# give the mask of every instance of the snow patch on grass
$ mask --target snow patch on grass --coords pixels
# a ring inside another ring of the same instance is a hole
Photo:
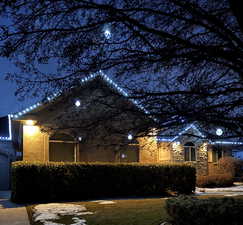
[[[232,186],[232,187],[216,188],[196,188],[196,192],[243,192],[243,186]]]
[[[116,202],[108,200],[95,200],[90,202],[94,202],[102,205],[109,204],[116,204]]]
[[[195,193],[197,195],[222,195],[227,197],[243,195],[243,185],[236,185],[231,187],[217,188],[198,188],[197,186]]]
[[[103,205],[110,204],[115,204],[115,202],[113,201],[102,201],[97,204],[99,204]]]
[[[75,218],[72,218],[75,223],[71,224],[72,225],[86,225],[86,220],[85,219],[81,219],[77,217],[73,217]]]
[[[70,215],[71,216],[76,216],[72,218],[73,222],[75,222],[70,225],[86,225],[86,221],[87,220],[78,218],[77,216],[84,215],[90,215],[94,213],[92,212],[87,211],[86,207],[82,205],[73,204],[55,203],[51,203],[47,204],[40,204],[34,207],[34,211],[33,218],[35,222],[41,222],[45,225],[64,225],[60,223],[53,222],[50,220],[57,220],[61,218],[62,216],[66,216]]]

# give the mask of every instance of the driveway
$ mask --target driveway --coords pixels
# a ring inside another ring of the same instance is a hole
[[[10,196],[10,191],[0,191],[0,224],[3,225],[30,225],[26,209],[24,205],[21,205],[13,203],[9,200]]]

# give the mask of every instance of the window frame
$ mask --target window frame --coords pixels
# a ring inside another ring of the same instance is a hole
[[[183,145],[184,153],[184,161],[189,162],[193,162],[197,161],[197,155],[196,148],[195,144],[191,142],[188,142]],[[194,160],[192,160],[192,150],[194,150]],[[186,155],[188,151],[188,159],[187,161],[187,157]],[[187,148],[187,152],[186,150]]]

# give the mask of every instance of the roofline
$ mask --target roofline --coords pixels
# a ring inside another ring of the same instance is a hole
[[[100,77],[109,84],[117,91],[125,97],[129,97],[129,94],[122,88],[104,73],[101,70],[97,72],[90,75],[86,77],[81,79],[81,83],[86,83],[90,81],[95,79],[96,77]],[[26,115],[24,114],[28,113],[42,105],[47,102],[38,102],[34,104],[28,107],[27,107],[23,110],[11,115],[12,118],[17,119],[21,116]],[[143,111],[146,114],[150,114],[150,112],[141,104],[136,100],[132,99],[127,99],[131,102],[139,109]],[[47,101],[50,102],[52,101],[59,96],[63,92],[58,92],[47,97]],[[150,115],[148,116],[151,118],[156,122],[158,122],[158,119]]]
[[[221,145],[219,144],[224,145],[243,145],[243,142],[238,142],[234,141],[236,142],[232,141],[213,141],[215,142],[210,142],[210,144],[215,145]]]
[[[157,141],[162,142],[173,142],[188,130],[192,128],[198,131],[201,137],[203,138],[207,137],[206,136],[202,134],[202,133],[194,123],[191,124],[185,128],[179,133],[174,137],[172,138],[158,138],[157,136]],[[209,142],[209,144],[216,145],[243,145],[243,142],[231,141],[214,141],[208,140]]]
[[[163,142],[172,142],[174,141],[182,135],[187,131],[192,128],[198,131],[199,135],[203,138],[207,137],[203,134],[202,133],[196,126],[194,123],[191,123],[190,125],[185,128],[175,136],[172,138],[157,138],[158,141]]]

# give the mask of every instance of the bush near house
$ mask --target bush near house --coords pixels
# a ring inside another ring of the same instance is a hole
[[[231,225],[242,225],[243,217],[243,199],[231,198],[219,198],[199,199],[191,197],[181,196],[182,197],[168,199],[166,202],[166,209],[168,213],[171,217],[173,221],[172,224],[175,225],[220,225],[224,224]]]
[[[233,186],[234,179],[231,173],[226,173],[224,174],[219,174],[203,176],[197,176],[197,178],[196,183],[198,187],[206,188],[221,187],[226,187]]]
[[[183,194],[187,194],[192,193],[195,189],[196,173],[195,168],[185,165],[155,165],[141,164],[89,163],[46,163],[14,162],[12,168],[12,201],[17,202],[52,201],[53,200],[73,200],[90,199],[108,197],[149,196],[156,195],[166,195],[168,190]]]
[[[238,176],[236,177],[241,176],[239,175],[243,173],[241,171],[242,167],[242,163],[241,160],[231,157],[227,156],[229,157],[224,157],[220,159],[218,163],[220,172],[223,173],[231,173],[233,177]]]

